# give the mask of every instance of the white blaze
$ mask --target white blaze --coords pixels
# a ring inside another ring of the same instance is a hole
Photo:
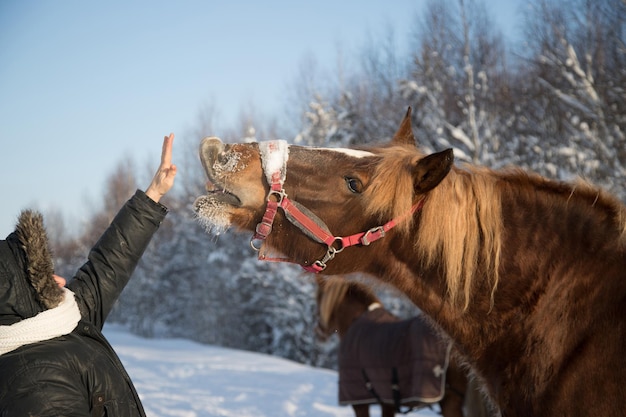
[[[358,150],[346,148],[310,148],[313,149],[334,152],[342,153],[352,157],[358,158],[362,158],[372,156],[374,156],[374,154],[370,152],[361,150]]]

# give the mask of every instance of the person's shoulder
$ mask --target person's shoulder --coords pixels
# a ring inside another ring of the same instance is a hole
[[[31,380],[45,378],[50,375],[55,375],[59,378],[66,371],[70,365],[68,358],[72,353],[78,351],[71,346],[76,346],[76,339],[68,335],[49,340],[25,345],[0,356],[0,366],[3,375],[0,384],[0,392],[11,387],[21,386]]]

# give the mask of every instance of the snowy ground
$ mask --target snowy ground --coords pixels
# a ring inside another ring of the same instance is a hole
[[[272,356],[199,344],[191,341],[179,339],[146,339],[135,336],[115,326],[106,326],[104,332],[125,365],[140,395],[148,417],[207,417],[211,416],[232,417],[293,417],[300,416],[323,417],[353,417],[352,407],[337,405],[337,375],[334,371],[315,368]],[[413,417],[430,417],[439,415],[434,411],[424,409],[408,414]],[[372,407],[372,416],[380,416],[379,407]]]

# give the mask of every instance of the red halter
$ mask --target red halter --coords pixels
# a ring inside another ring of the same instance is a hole
[[[357,245],[368,246],[373,242],[385,236],[385,233],[423,206],[424,199],[419,200],[407,213],[380,226],[374,227],[366,231],[343,237],[336,237],[329,230],[323,221],[307,209],[296,202],[289,199],[283,187],[283,183],[286,175],[286,168],[287,154],[283,158],[282,168],[273,167],[271,172],[267,172],[268,164],[264,163],[265,174],[270,184],[270,189],[267,196],[267,204],[265,213],[261,222],[257,224],[255,233],[250,242],[252,248],[259,252],[259,260],[293,262],[288,259],[282,258],[267,258],[260,253],[261,246],[255,246],[255,241],[264,241],[271,232],[274,219],[279,207],[283,209],[287,219],[314,240],[327,245],[327,251],[323,258],[310,265],[301,265],[306,271],[317,273],[322,271],[327,267],[326,263],[331,260],[346,247]],[[282,148],[286,152],[286,145],[283,141],[259,142],[259,147],[269,152],[264,155],[268,158],[270,153]]]

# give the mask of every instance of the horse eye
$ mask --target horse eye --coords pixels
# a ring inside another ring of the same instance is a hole
[[[345,177],[345,180],[348,187],[351,192],[356,193],[361,193],[362,191],[363,186],[360,180],[359,180],[355,178]]]

